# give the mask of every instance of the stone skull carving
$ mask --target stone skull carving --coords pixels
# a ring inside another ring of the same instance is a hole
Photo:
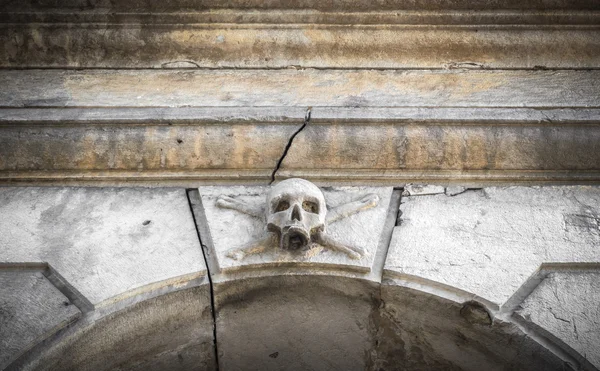
[[[289,250],[296,250],[306,247],[320,233],[324,232],[327,212],[324,196],[319,188],[304,179],[291,179],[279,183],[270,190],[267,199],[267,229],[277,235],[280,247]]]
[[[345,245],[334,240],[326,234],[326,226],[354,214],[358,213],[376,206],[379,200],[378,196],[374,194],[368,194],[359,199],[328,210],[323,193],[316,185],[304,179],[292,178],[283,181],[272,187],[267,196],[265,207],[259,207],[248,204],[228,196],[220,196],[217,200],[217,207],[233,209],[257,218],[265,220],[267,235],[259,240],[252,242],[246,246],[232,250],[227,255],[233,259],[241,259],[248,255],[260,253],[269,248],[276,247],[291,251],[304,251],[317,244],[329,249],[344,253],[353,259],[359,259],[364,255],[364,251],[360,248]]]

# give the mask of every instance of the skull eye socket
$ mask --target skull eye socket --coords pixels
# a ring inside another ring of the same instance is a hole
[[[302,204],[302,208],[306,211],[310,213],[315,213],[316,215],[319,211],[319,208],[317,203],[309,201],[304,201]]]
[[[275,212],[278,212],[286,210],[290,207],[289,202],[283,200],[279,202],[275,208]]]

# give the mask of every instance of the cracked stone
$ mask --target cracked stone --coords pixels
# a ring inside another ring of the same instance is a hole
[[[429,195],[440,194],[445,192],[445,188],[441,186],[435,185],[427,185],[407,184],[404,188],[402,196],[422,196]]]

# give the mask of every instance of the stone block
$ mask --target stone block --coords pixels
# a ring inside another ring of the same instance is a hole
[[[9,270],[4,267],[0,267],[0,369],[4,370],[9,364],[28,349],[80,317],[81,311],[74,305],[39,271],[25,270]]]
[[[568,364],[553,352],[557,349],[550,347],[528,332],[509,322],[493,320],[493,313],[479,303],[471,301],[459,302],[445,298],[438,292],[430,292],[398,282],[387,275],[381,287],[381,299],[383,303],[374,319],[378,331],[372,352],[372,370],[393,370],[478,371],[483,370],[556,371],[568,369],[577,369],[576,363]]]
[[[411,369],[425,362],[429,369],[520,369],[525,370],[596,369],[598,360],[598,282],[600,255],[600,186],[563,186],[559,187],[518,187],[471,189],[447,189],[446,193],[402,197],[398,225],[394,231],[385,265],[381,297],[385,305],[381,312],[379,359],[385,363],[397,356],[397,363]],[[399,342],[404,350],[398,354],[393,351]]]
[[[52,188],[9,188],[0,188],[0,215],[11,215],[0,220],[0,256],[4,263],[42,262],[50,264],[69,284],[95,306],[107,304],[170,284],[182,283],[206,276],[206,268],[185,191],[181,189]]]
[[[63,313],[51,310],[54,302],[59,309],[77,311],[74,305],[66,307],[64,298],[47,297],[50,290],[24,291],[16,286],[0,286],[0,292],[5,289],[11,302],[0,307],[0,313],[15,311],[20,317],[6,319],[9,327],[0,327],[3,346],[15,348],[27,342],[26,351],[10,361],[7,370],[144,370],[215,370],[212,306],[204,258],[185,189],[96,188],[0,188],[0,255],[3,266],[13,269],[30,269],[43,266],[54,291],[59,290],[85,313],[81,318],[65,328],[58,325],[65,321]],[[42,307],[31,305],[40,301],[46,301]],[[38,332],[46,336],[43,341]]]
[[[395,228],[385,268],[386,274],[445,287],[452,294],[478,298],[492,307],[500,307],[545,263],[600,263],[600,231],[597,226],[600,215],[600,188],[591,186],[529,187],[486,188],[479,190],[470,190],[452,197],[444,194],[414,197],[402,197],[400,225]]]
[[[176,290],[135,303],[124,308],[104,315],[88,317],[78,322],[72,327],[55,337],[52,342],[37,349],[18,362],[10,366],[6,371],[43,371],[66,370],[89,371],[105,370],[194,371],[215,371],[215,363],[212,318],[210,310],[210,289],[206,284],[186,289]]]
[[[219,352],[219,365],[221,370],[285,370],[290,371],[313,370],[367,370],[375,332],[371,322],[372,313],[377,309],[377,286],[371,282],[342,277],[311,275],[295,275],[283,272],[279,275],[241,279],[215,284],[217,345]]]
[[[524,321],[550,338],[560,341],[571,354],[576,357],[588,368],[600,368],[600,270],[584,272],[573,271],[550,273],[519,306],[515,314]]]

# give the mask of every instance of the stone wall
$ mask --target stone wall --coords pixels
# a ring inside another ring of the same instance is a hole
[[[139,185],[191,187],[220,184],[267,184],[278,178],[302,177],[326,184],[401,186],[413,182],[478,186],[597,183],[600,179],[599,73],[600,61],[600,8],[595,0],[508,1],[485,2],[470,0],[434,1],[187,1],[87,1],[4,1],[0,6],[0,107],[0,183],[38,185]]]
[[[600,367],[598,295],[600,259],[600,188],[591,186],[471,188],[410,185],[401,190],[390,187],[322,187],[328,213],[324,230],[330,242],[313,243],[300,250],[282,250],[277,243],[259,248],[268,232],[265,202],[270,187],[201,187],[197,190],[124,188],[1,188],[0,264],[0,361],[7,370],[134,370],[138,369],[173,370],[384,370],[447,369],[594,370]],[[354,246],[360,257],[349,253],[341,247]]]
[[[600,164],[600,7],[597,0],[385,0],[220,1],[196,0],[0,0],[0,240],[0,368],[11,370],[413,370],[450,369],[595,370],[599,369]],[[287,210],[291,213],[330,210],[286,226],[267,218],[264,203],[270,186],[298,176],[322,185],[326,206],[315,196]]]

